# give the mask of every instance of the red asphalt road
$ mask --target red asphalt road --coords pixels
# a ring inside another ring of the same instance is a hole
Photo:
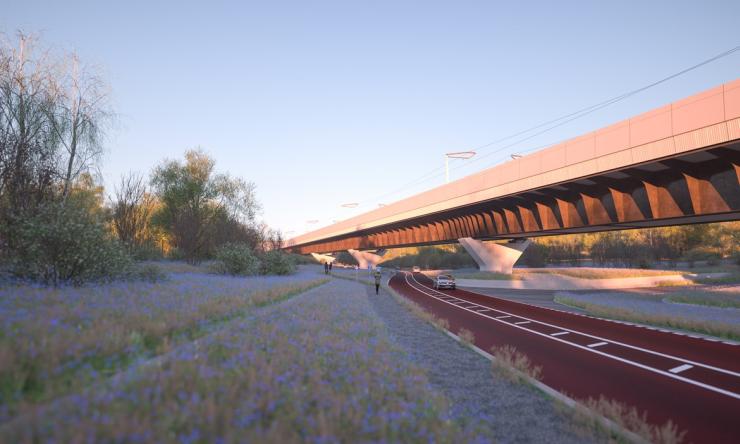
[[[640,413],[646,412],[649,423],[661,425],[670,420],[682,431],[686,431],[685,442],[704,443],[740,443],[740,346],[618,323],[482,295],[463,290],[439,291],[432,289],[432,280],[420,273],[395,275],[389,282],[391,287],[436,315],[449,321],[451,331],[457,333],[462,327],[475,333],[475,346],[488,351],[494,346],[511,345],[528,356],[534,365],[542,367],[543,383],[575,399],[597,398],[601,395],[638,408]]]

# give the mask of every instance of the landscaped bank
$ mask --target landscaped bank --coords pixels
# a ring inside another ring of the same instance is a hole
[[[0,426],[0,442],[28,442],[36,440],[74,441],[289,442],[409,441],[414,442],[455,442],[490,441],[485,427],[473,420],[465,424],[451,419],[448,402],[432,388],[424,372],[405,358],[401,350],[390,341],[378,319],[371,315],[366,295],[352,282],[339,281],[305,293],[284,303],[266,307],[194,342],[175,348],[152,364],[143,363],[101,384],[49,402]]]

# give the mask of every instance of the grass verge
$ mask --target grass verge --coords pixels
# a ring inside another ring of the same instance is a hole
[[[710,277],[702,277],[694,279],[694,282],[701,284],[709,284],[707,285],[716,284],[735,284],[740,283],[740,272],[734,271],[722,276]]]
[[[712,322],[694,320],[674,316],[664,315],[648,314],[630,310],[611,307],[579,301],[571,298],[555,296],[554,301],[558,303],[585,310],[589,315],[606,318],[626,321],[700,333],[721,338],[736,340],[740,340],[740,326],[736,325]]]
[[[679,271],[663,270],[635,269],[605,268],[555,268],[551,269],[536,269],[528,270],[528,272],[533,273],[555,274],[570,277],[585,279],[613,279],[622,278],[645,277],[676,275],[680,275],[684,273]]]
[[[669,295],[666,299],[667,301],[681,303],[696,305],[708,306],[724,308],[740,308],[740,293],[735,293],[716,291],[705,291],[698,290],[690,292],[685,292]]]
[[[459,273],[454,275],[456,278],[463,279],[495,280],[521,280],[523,279],[522,275],[517,273],[516,271],[511,275],[502,273],[486,271],[482,271],[480,272],[469,272]]]

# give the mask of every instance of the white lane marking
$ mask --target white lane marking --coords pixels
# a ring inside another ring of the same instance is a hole
[[[498,319],[494,317],[465,308],[450,304],[451,305],[468,311],[475,314],[501,323],[516,328],[577,348],[587,351],[630,365],[696,386],[740,400],[740,394],[716,387],[675,374],[651,367],[647,365],[632,361],[594,349],[583,346],[524,327],[515,325]],[[434,295],[419,289],[409,282],[408,275],[404,275],[406,283],[412,288],[419,292],[435,299],[439,299]],[[418,284],[424,288],[428,288],[414,279]],[[713,368],[709,366],[697,364],[706,368]],[[734,372],[728,371],[723,372],[734,374]],[[657,351],[652,353],[660,355]],[[618,343],[611,341],[615,344],[619,344]],[[638,347],[630,347],[638,349]]]
[[[597,342],[599,343],[595,343],[587,345],[587,347],[592,348],[600,347],[609,343],[607,342]]]
[[[487,308],[480,310],[475,310],[480,313],[483,312],[489,311],[493,311],[493,310]]]
[[[558,332],[550,334],[550,336],[557,336],[566,335],[570,333],[571,332],[565,331],[560,331],[562,332]]]
[[[680,373],[691,368],[693,368],[693,366],[688,364],[685,364],[678,366],[669,370],[669,372],[676,374]]]
[[[494,309],[496,312],[509,314],[517,317],[535,322],[539,324],[555,328],[561,330],[565,330],[577,334],[601,341],[607,341],[612,344],[621,346],[681,362],[685,362],[696,366],[731,375],[736,377],[740,377],[740,373],[706,364],[667,354],[624,343],[610,339],[600,337],[579,331],[533,319],[527,318],[523,316],[515,315],[499,309]],[[412,279],[420,286],[429,290],[436,291],[422,284],[412,276]],[[407,277],[405,277],[407,284],[421,292],[409,282]],[[592,319],[596,319],[610,321],[610,320],[579,315],[585,317]],[[427,293],[421,291],[431,297],[438,299],[438,297]],[[631,323],[619,322],[628,325],[640,326]],[[704,339],[699,336],[694,336],[699,339]]]
[[[503,316],[499,316],[494,319],[503,319],[513,317],[510,315],[505,315]]]
[[[513,324],[519,325],[531,323],[531,321],[522,321],[518,322],[516,322]]]

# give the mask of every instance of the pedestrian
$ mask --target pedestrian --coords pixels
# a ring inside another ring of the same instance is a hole
[[[333,262],[329,262],[328,268],[329,266],[329,272],[331,272],[332,268],[332,266]]]
[[[374,278],[376,294],[377,296],[379,293],[379,288],[381,280],[381,272],[378,270],[376,270],[374,274]]]
[[[329,266],[328,262],[324,262],[325,275],[326,274],[330,273],[329,272]]]

